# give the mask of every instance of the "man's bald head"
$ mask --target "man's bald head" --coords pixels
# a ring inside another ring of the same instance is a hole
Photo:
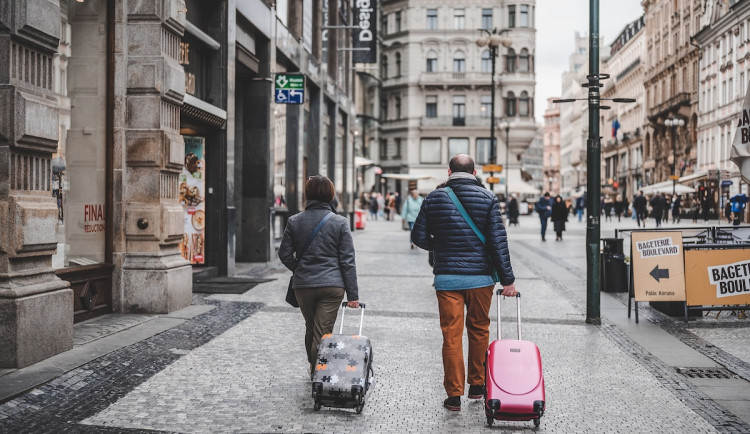
[[[463,172],[471,174],[475,174],[475,168],[473,159],[469,155],[465,154],[457,154],[450,160],[449,164],[449,168],[451,173],[459,172]]]

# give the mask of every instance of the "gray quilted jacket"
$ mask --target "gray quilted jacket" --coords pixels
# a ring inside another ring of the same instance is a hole
[[[358,290],[356,274],[355,253],[348,221],[344,216],[333,215],[322,228],[300,260],[296,259],[296,253],[302,250],[309,236],[317,225],[326,214],[334,211],[330,204],[318,201],[309,201],[304,212],[291,216],[287,223],[279,250],[278,255],[284,265],[294,273],[293,285],[294,289],[324,287],[340,287],[345,289],[348,301],[358,300]]]

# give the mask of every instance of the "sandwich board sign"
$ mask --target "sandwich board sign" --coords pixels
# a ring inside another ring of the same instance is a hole
[[[631,234],[631,256],[633,271],[633,287],[636,301],[686,301],[685,284],[684,255],[681,232],[636,232]]]
[[[706,250],[689,250],[686,254],[685,266],[687,279],[690,283],[687,293],[687,302],[689,306],[709,306],[742,305],[750,304],[750,247],[740,249]]]
[[[275,103],[280,104],[304,104],[305,74],[276,74],[274,82],[274,89]]]

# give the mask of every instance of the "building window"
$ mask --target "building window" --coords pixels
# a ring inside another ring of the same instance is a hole
[[[428,118],[437,118],[437,95],[428,95],[426,98],[425,116]]]
[[[489,50],[485,50],[482,52],[481,59],[481,71],[487,73],[491,72],[492,67],[492,63],[491,54]]]
[[[381,120],[386,121],[388,120],[388,106],[387,101],[384,97],[382,100],[381,98]]]
[[[465,73],[465,55],[463,51],[459,50],[455,52],[453,62],[453,73]]]
[[[395,118],[397,119],[401,119],[401,99],[400,97],[396,97],[395,100]]]
[[[463,9],[455,9],[454,12],[454,28],[457,30],[464,30],[465,28],[465,10]]]
[[[401,147],[402,139],[400,138],[396,138],[395,141],[395,153],[393,157],[394,158],[400,158],[401,156]]]
[[[449,159],[458,154],[469,154],[469,138],[449,138],[448,143],[448,153]]]
[[[519,100],[519,115],[523,117],[528,117],[530,110],[530,104],[529,97],[527,91],[522,91]]]
[[[395,32],[400,32],[401,30],[401,12],[399,11],[395,13]]]
[[[395,77],[400,77],[401,75],[401,55],[400,53],[396,53],[395,57],[396,69],[395,73]]]
[[[440,139],[436,138],[431,139],[423,138],[420,143],[420,162],[428,164],[439,164],[442,162],[441,157],[441,143]]]
[[[516,99],[514,94],[511,90],[507,95],[506,100],[506,116],[508,117],[512,117],[516,115]]]
[[[506,72],[511,73],[515,72],[516,70],[516,56],[515,51],[511,48],[509,48],[506,57]]]
[[[520,27],[529,27],[529,6],[527,5],[521,5],[520,8],[520,15],[519,19],[520,23],[519,22]]]
[[[453,96],[453,126],[465,126],[465,96]]]
[[[431,50],[427,53],[426,60],[426,72],[430,73],[434,73],[437,72],[437,54],[436,52]]]
[[[514,28],[516,25],[516,10],[515,5],[509,5],[508,8],[508,28]]]
[[[384,13],[381,17],[381,32],[384,36],[388,34],[388,15]]]
[[[380,142],[379,153],[379,157],[382,161],[388,158],[387,147],[387,139],[381,139]]]
[[[438,21],[437,17],[438,17],[437,9],[427,9],[426,25],[426,29],[429,30],[436,30],[438,27]]]
[[[492,109],[492,95],[481,95],[481,105],[480,110],[482,118],[490,118]]]
[[[385,55],[382,56],[381,69],[381,76],[383,80],[387,79],[388,77],[388,57]]]
[[[529,67],[529,54],[527,49],[523,48],[520,53],[519,58],[519,71],[522,72],[529,72],[530,68]]]
[[[479,165],[484,164],[493,163],[490,161],[491,149],[491,145],[492,141],[488,138],[478,138],[476,141],[476,161]]]
[[[481,25],[483,29],[487,30],[491,30],[493,27],[493,10],[491,9],[482,9],[482,14]]]

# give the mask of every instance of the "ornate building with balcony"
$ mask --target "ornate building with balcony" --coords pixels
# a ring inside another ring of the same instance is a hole
[[[699,31],[704,2],[696,0],[642,0],[646,27],[645,31],[644,72],[646,115],[643,127],[643,183],[647,185],[670,180],[670,176],[690,175],[695,171],[697,155],[696,151],[698,123],[698,66],[700,51],[690,38]],[[676,127],[666,126],[665,121],[678,118],[684,122],[684,126]],[[674,163],[676,173],[672,173]]]
[[[605,86],[602,91],[602,98],[634,98],[636,103],[613,104],[611,110],[601,111],[601,118],[603,123],[600,127],[604,137],[602,141],[602,172],[603,193],[630,201],[642,183],[642,168],[643,142],[642,125],[644,117],[644,98],[645,90],[643,81],[645,46],[645,17],[641,16],[623,29],[610,46],[609,56],[603,65],[603,72],[610,74],[610,79],[603,82]]]
[[[380,28],[382,43],[381,66],[382,91],[380,97],[382,133],[378,145],[378,158],[385,177],[379,188],[404,192],[407,186],[388,174],[400,174],[399,178],[417,180],[418,188],[427,192],[446,179],[448,160],[457,153],[467,153],[473,156],[478,164],[500,164],[506,167],[499,179],[504,183],[508,165],[519,176],[509,173],[511,192],[516,179],[520,181],[520,157],[535,137],[537,127],[534,119],[535,73],[535,0],[520,0],[464,4],[459,5],[443,0],[431,3],[403,0],[385,0],[382,5]],[[510,40],[510,47],[498,46],[495,70],[495,90],[491,85],[492,57],[489,47],[480,47],[474,42],[483,35],[479,28],[491,31],[495,28]],[[496,144],[495,160],[491,161],[491,119],[493,92],[495,92]],[[494,187],[497,192],[504,192],[501,184]],[[500,128],[506,120],[511,128]],[[484,179],[489,175],[478,172]]]
[[[586,184],[586,141],[588,133],[588,106],[586,102],[578,100],[572,103],[560,105],[560,127],[559,176],[557,176],[559,184],[559,193],[564,197],[582,194]],[[586,91],[581,85],[585,80],[588,69],[588,37],[577,32],[575,36],[575,51],[569,55],[569,69],[563,73],[562,88],[562,98],[586,98]]]
[[[544,113],[543,138],[543,190],[555,196],[560,194],[560,108],[557,104],[551,103],[554,98],[547,99],[547,108]]]

